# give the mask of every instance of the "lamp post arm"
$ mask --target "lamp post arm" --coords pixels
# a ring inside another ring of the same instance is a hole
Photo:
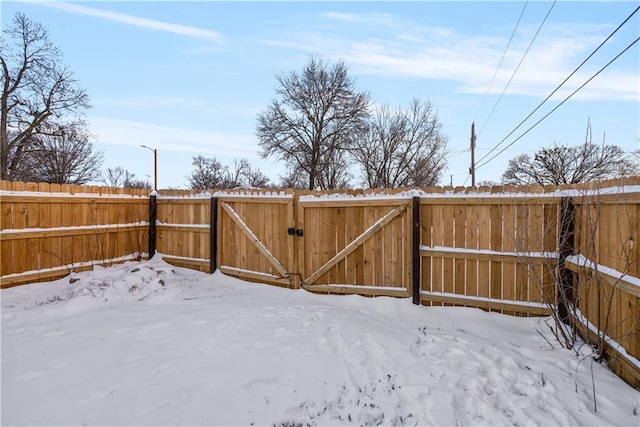
[[[154,191],[158,192],[157,191],[158,189],[157,186],[157,149],[154,149]]]
[[[152,148],[145,145],[141,145],[141,147],[148,149],[152,151],[154,155],[154,191],[157,191],[157,149]]]

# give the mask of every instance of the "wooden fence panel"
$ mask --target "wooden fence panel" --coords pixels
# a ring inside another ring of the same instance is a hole
[[[445,233],[444,229],[443,212],[443,206],[432,206],[433,214],[432,218],[433,236],[432,240],[433,244],[432,247],[445,247],[444,237]],[[444,281],[443,277],[444,273],[444,257],[432,257],[433,273],[431,279],[431,286],[428,290],[432,292],[445,292]],[[442,305],[441,303],[437,303],[437,305]]]
[[[424,204],[420,204],[421,231],[420,236],[420,246],[424,245],[430,247],[434,247],[433,238],[433,228],[432,223],[433,213],[433,209],[432,205]],[[431,291],[433,282],[433,257],[422,256],[421,259],[422,268],[421,273],[420,288],[420,292],[425,291]]]
[[[517,253],[516,244],[519,235],[518,231],[516,218],[517,204],[507,204],[501,207],[503,211],[502,220],[503,220],[502,227],[503,244],[502,251],[509,253]],[[515,279],[515,262],[503,262],[502,279],[502,294],[501,299],[505,300],[514,301],[516,293],[515,290],[516,286]]]
[[[466,208],[466,229],[463,234],[466,236],[466,248],[477,251],[479,248],[479,214],[477,206],[469,204]],[[478,277],[478,267],[479,261],[474,259],[467,259],[466,264],[465,295],[475,296],[475,297],[479,296]]]
[[[454,208],[454,225],[453,229],[454,235],[454,247],[466,249],[467,247],[467,229],[468,225],[466,221],[466,205],[456,205]],[[453,292],[457,294],[468,295],[466,288],[466,260],[463,258],[459,258],[454,261],[454,282]]]
[[[1,222],[0,241],[1,256],[0,269],[0,281],[3,288],[20,284],[52,279],[65,276],[71,271],[91,268],[95,264],[102,264],[140,256],[146,248],[134,243],[147,233],[144,223],[147,219],[146,207],[147,199],[136,189],[118,196],[111,195],[112,190],[104,187],[86,187],[1,181],[0,186],[2,193],[0,199]],[[117,212],[112,221],[105,221],[101,227],[96,221],[96,217],[110,218],[109,211]]]
[[[156,250],[169,262],[175,265],[191,268],[207,272],[209,271],[210,250],[209,246],[211,213],[210,208],[211,199],[207,197],[177,198],[160,196],[157,200],[158,209]]]
[[[552,240],[543,233],[546,218],[543,213],[546,205],[559,204],[559,199],[544,197],[493,197],[476,195],[472,197],[429,197],[421,199],[423,222],[429,211],[432,224],[423,224],[421,229],[433,230],[430,241],[422,241],[423,264],[431,266],[432,275],[422,277],[422,301],[429,304],[450,304],[483,307],[507,313],[544,314],[550,310],[543,304],[540,287],[548,279],[544,274],[544,264],[555,264],[555,260],[543,256],[544,239],[555,242],[556,230],[551,231]],[[537,239],[533,252],[528,246],[530,240]],[[550,253],[557,251],[555,245]]]
[[[490,250],[496,252],[502,252],[503,244],[503,213],[500,205],[492,205],[490,214],[491,222],[491,230],[490,239],[491,245]],[[497,299],[502,299],[502,282],[503,278],[502,269],[503,265],[501,261],[492,261],[490,265],[491,274],[490,285],[490,298]]]
[[[455,221],[454,212],[454,206],[447,204],[442,207],[443,238],[442,241],[442,246],[450,248],[454,246]],[[443,258],[443,271],[442,284],[443,292],[448,293],[455,293],[454,284],[454,259],[450,258]]]
[[[491,205],[478,205],[478,236],[478,250],[485,251],[491,250]],[[484,298],[490,298],[491,280],[491,263],[487,260],[478,260],[478,292],[476,296]]]
[[[364,283],[364,267],[363,263],[364,257],[364,247],[359,247],[349,256],[344,260],[352,272],[352,282],[345,282],[353,284]],[[347,209],[347,215],[351,217],[351,225],[348,230],[346,244],[353,241],[364,232],[364,208],[359,208],[355,208]],[[304,271],[309,273],[321,267],[321,265],[316,265]],[[305,223],[309,224],[313,217],[310,210],[309,220],[305,219]],[[318,229],[315,236],[321,236],[322,230]],[[305,243],[312,239],[308,234],[305,238]],[[335,253],[342,248],[334,248]],[[329,258],[329,252],[327,252],[327,261]],[[307,216],[305,209],[305,217]],[[326,284],[326,279],[324,279]]]

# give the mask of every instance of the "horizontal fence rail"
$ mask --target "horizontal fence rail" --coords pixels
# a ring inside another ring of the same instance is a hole
[[[421,189],[318,191],[276,190],[244,190],[208,191],[162,190],[148,195],[147,191],[1,181],[0,286],[5,287],[57,278],[96,265],[136,259],[158,253],[171,264],[209,272],[217,270],[246,280],[321,293],[408,297],[423,305],[453,305],[474,307],[515,315],[547,315],[557,310],[565,312],[565,321],[581,327],[592,343],[600,343],[613,369],[633,386],[640,387],[640,253],[640,177],[602,183],[561,187],[425,188]]]

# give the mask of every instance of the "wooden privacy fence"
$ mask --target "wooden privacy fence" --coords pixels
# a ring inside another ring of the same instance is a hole
[[[317,292],[382,296],[411,297],[415,303],[429,305],[463,305],[518,315],[547,315],[557,306],[564,320],[584,327],[603,347],[614,370],[635,387],[640,386],[640,259],[638,255],[640,194],[639,180],[609,182],[596,187],[443,189],[314,192],[287,190],[244,190],[198,194],[175,190],[148,197],[141,193],[113,194],[114,190],[93,188],[84,192],[56,188],[57,194],[43,194],[47,188],[30,188],[2,187],[2,287],[53,277],[74,269],[106,261],[136,258],[148,247],[149,256],[157,251],[170,263],[209,272],[219,271],[248,280]]]
[[[0,286],[3,288],[20,284],[55,279],[76,271],[91,269],[95,265],[142,257],[147,248],[148,191],[115,189],[104,187],[77,186],[0,181],[1,224],[0,239]]]

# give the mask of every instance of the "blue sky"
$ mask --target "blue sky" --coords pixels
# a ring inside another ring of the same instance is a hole
[[[369,91],[375,102],[407,107],[414,96],[431,100],[437,110],[452,151],[442,184],[468,185],[470,122],[476,121],[478,161],[501,141],[595,49],[637,6],[638,2],[557,2],[491,117],[487,119],[552,4],[530,0],[486,99],[487,91],[525,2],[434,2],[227,2],[207,1],[67,2],[1,1],[2,28],[6,28],[17,11],[46,26],[53,42],[63,50],[65,62],[91,96],[93,107],[88,114],[90,129],[96,137],[96,148],[105,153],[105,168],[121,165],[141,179],[153,179],[153,154],[139,145],[143,144],[158,149],[159,188],[186,188],[193,157],[199,154],[232,164],[234,158],[246,158],[275,181],[284,166],[271,159],[260,159],[255,134],[256,116],[268,106],[275,93],[275,73],[301,70],[312,54],[345,61],[360,90]],[[539,125],[502,154],[477,170],[477,181],[499,180],[511,157],[556,143],[572,145],[584,142],[587,120],[591,120],[594,141],[615,144],[629,151],[640,148],[640,46],[639,42]],[[500,147],[508,145],[637,38],[640,33],[639,11],[592,59]]]

